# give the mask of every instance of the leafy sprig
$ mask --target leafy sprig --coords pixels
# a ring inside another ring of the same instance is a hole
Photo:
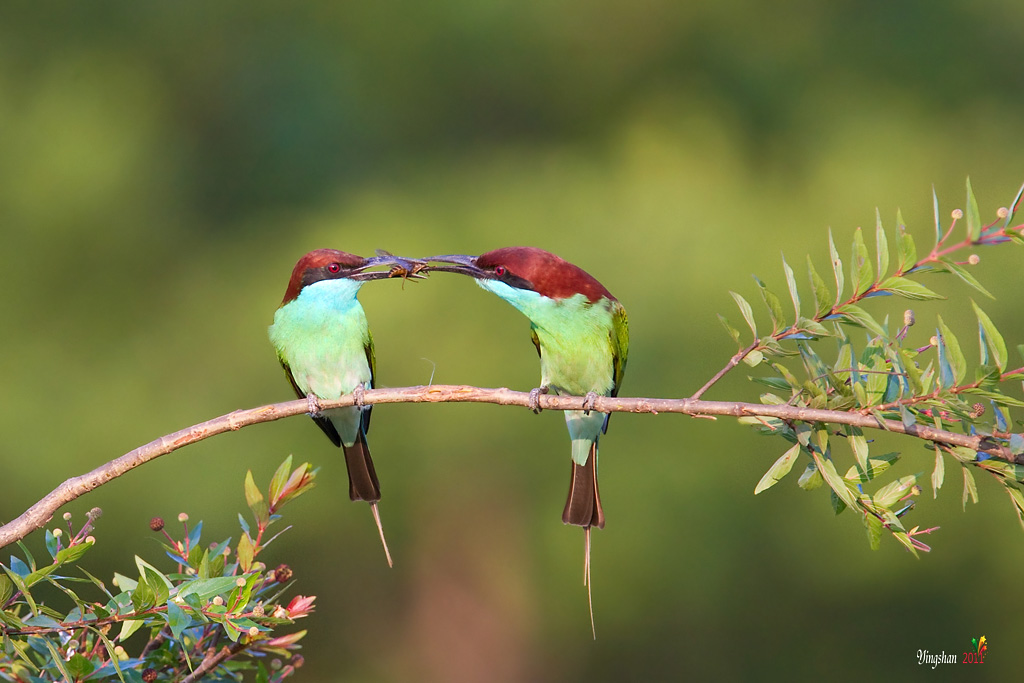
[[[294,652],[306,631],[280,634],[279,629],[313,610],[315,597],[297,595],[286,601],[283,597],[292,584],[292,571],[283,564],[272,570],[255,560],[277,536],[263,540],[267,527],[280,518],[280,507],[312,488],[316,472],[306,463],[292,471],[290,455],[274,474],[265,500],[248,472],[245,480],[246,499],[255,520],[255,539],[241,514],[242,536],[233,549],[230,539],[207,544],[202,542],[202,521],[190,528],[187,514],[180,514],[181,536],[175,539],[161,518],[151,519],[150,528],[163,535],[162,547],[177,567],[168,573],[136,555],[137,578],[116,573],[111,588],[77,564],[96,543],[89,533],[100,511],[91,510],[83,527],[75,534],[68,513],[69,538],[65,548],[61,528],[46,531],[46,547],[52,562],[39,566],[27,547],[20,545],[25,560],[12,555],[9,565],[0,564],[0,632],[4,644],[0,657],[0,679],[11,681],[89,680],[152,681],[233,680],[245,669],[257,670],[257,681],[279,681],[293,673],[303,660]],[[58,610],[40,600],[37,588],[45,584],[58,588],[75,606],[68,611]],[[137,631],[149,635],[136,656],[129,655],[126,644]],[[99,590],[100,601],[80,596],[79,582]],[[75,566],[85,578],[62,575]]]
[[[905,311],[903,325],[893,330],[887,318],[879,321],[863,307],[868,298],[895,296],[914,301],[944,298],[918,281],[925,273],[951,273],[985,296],[992,296],[969,270],[981,261],[975,253],[954,261],[957,253],[977,247],[1009,243],[1024,244],[1023,225],[1009,226],[1024,194],[1023,186],[1009,207],[998,210],[998,220],[983,225],[969,179],[965,210],[953,210],[949,227],[942,227],[937,198],[933,191],[934,243],[927,255],[919,257],[915,242],[898,212],[894,260],[890,259],[890,242],[879,215],[876,220],[873,258],[860,229],[855,230],[850,261],[844,265],[830,231],[829,250],[834,286],[827,285],[808,257],[807,266],[815,312],[805,317],[794,272],[783,257],[783,267],[793,314],[787,317],[781,300],[760,278],[754,277],[771,325],[771,332],[760,336],[752,307],[741,294],[731,293],[754,339],[743,347],[740,332],[720,315],[727,332],[741,348],[694,397],[698,397],[740,362],[771,367],[773,376],[751,378],[773,390],[762,395],[762,402],[874,415],[882,426],[886,420],[900,420],[907,429],[924,425],[982,435],[986,443],[1001,445],[1015,457],[1024,453],[1024,435],[1011,432],[1007,410],[1024,406],[1024,401],[1004,392],[1009,383],[1024,377],[1024,367],[1009,369],[1006,342],[988,315],[972,300],[978,324],[979,361],[970,380],[969,365],[958,337],[940,317],[929,343],[918,348],[904,346],[916,318],[912,310]],[[888,531],[913,553],[930,549],[918,537],[935,529],[905,528],[901,519],[913,508],[912,498],[921,492],[917,474],[904,476],[869,493],[865,489],[901,457],[897,453],[873,454],[860,428],[829,428],[829,424],[757,417],[742,419],[767,434],[781,436],[792,444],[770,468],[755,488],[757,494],[776,484],[804,454],[806,467],[798,483],[807,490],[828,484],[832,506],[837,514],[850,507],[862,513],[872,547],[877,547],[883,531]],[[963,468],[963,501],[977,500],[977,487],[970,468],[983,469],[1003,484],[1024,527],[1024,466],[969,449],[935,443],[931,482],[934,495],[945,481],[944,456],[952,456]],[[854,465],[842,476],[836,467],[831,446],[838,440],[847,442]],[[827,337],[838,343],[834,358],[827,361],[821,356],[818,342]],[[858,351],[847,330],[852,327],[867,331],[867,343]],[[954,237],[963,226],[963,240]]]

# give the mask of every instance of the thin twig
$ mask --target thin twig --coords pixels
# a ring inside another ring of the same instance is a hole
[[[306,398],[229,413],[168,435],[135,449],[82,475],[66,480],[16,519],[0,528],[0,548],[23,538],[33,531],[45,526],[61,506],[147,462],[188,445],[228,431],[235,431],[244,427],[304,414],[310,409]],[[786,405],[772,405],[687,399],[598,397],[592,406],[597,412],[673,413],[701,416],[765,417],[791,421],[843,424],[904,434],[932,442],[965,447],[997,459],[1024,465],[1024,455],[1018,455],[984,435],[966,435],[915,424],[907,426],[898,420],[880,420],[873,415]],[[425,386],[366,390],[362,396],[364,404],[469,402],[530,407],[530,394],[505,388],[493,389],[462,385]],[[543,394],[538,397],[540,407],[545,410],[582,410],[586,397]],[[321,409],[354,406],[356,401],[351,394],[338,399],[321,401]]]
[[[225,661],[237,655],[249,647],[249,643],[243,643],[243,639],[241,639],[230,647],[225,646],[215,654],[205,658],[199,666],[191,673],[183,679],[182,683],[193,683],[201,679],[208,673]]]

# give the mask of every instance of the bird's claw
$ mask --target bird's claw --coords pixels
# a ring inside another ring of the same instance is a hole
[[[585,415],[589,415],[592,410],[594,410],[596,402],[598,396],[596,392],[591,391],[586,394],[582,407],[584,411]]]
[[[361,383],[355,387],[352,392],[356,406],[361,409],[365,407],[364,394],[364,385]]]
[[[548,393],[548,387],[536,387],[529,392],[528,406],[531,411],[536,414],[540,414],[543,410],[540,406],[540,395]]]
[[[314,418],[321,416],[321,409],[318,397],[310,392],[306,397],[308,404],[308,414]]]

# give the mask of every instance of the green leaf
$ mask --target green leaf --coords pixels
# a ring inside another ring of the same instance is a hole
[[[230,592],[234,588],[237,577],[231,576],[220,577],[207,579],[196,579],[180,587],[177,596],[183,599],[190,595],[196,595],[201,602],[205,602],[217,595]]]
[[[941,258],[940,262],[943,269],[954,274],[973,288],[991,299],[996,298],[964,267],[947,258]]]
[[[941,241],[943,236],[942,232],[938,200],[934,185],[932,186],[933,196],[933,208],[935,232],[935,242],[936,248]]]
[[[275,472],[271,480],[269,488],[269,496],[270,504],[275,506],[281,494],[282,488],[287,481],[290,473],[292,461],[292,455],[289,455],[282,463]]]
[[[888,269],[889,263],[889,250],[887,237],[883,228],[879,211],[876,209],[876,243],[877,261],[876,265],[878,278],[881,279],[885,274]]]
[[[963,475],[963,485],[962,504],[965,511],[968,498],[970,498],[975,505],[978,501],[978,495],[977,486],[973,474],[967,465],[962,465]]]
[[[844,287],[844,274],[841,260],[836,249],[831,230],[830,228],[829,233],[829,243],[831,263],[836,284],[836,304],[840,301]]]
[[[943,355],[943,350],[945,350],[946,360],[951,367],[955,384],[959,385],[965,376],[967,367],[966,360],[961,350],[958,340],[939,315],[938,319],[939,331],[939,345],[940,359]]]
[[[866,474],[869,470],[869,452],[867,440],[863,435],[862,430],[856,427],[847,427],[846,431],[848,435],[847,437],[855,458],[858,467],[861,472]]]
[[[862,469],[857,465],[851,466],[844,477],[848,481],[866,483],[875,478],[886,470],[899,459],[900,454],[895,452],[882,455],[869,457],[866,471]]]
[[[972,242],[977,241],[980,237],[983,225],[980,216],[978,205],[971,186],[970,178],[968,177],[966,183],[966,191],[967,195],[965,212],[967,221],[967,230],[968,236]]]
[[[916,475],[906,475],[880,488],[872,497],[875,502],[880,506],[888,508],[905,496],[905,494],[916,484]]]
[[[131,602],[136,612],[141,612],[152,607],[156,604],[156,595],[153,589],[143,577],[141,577],[135,588],[131,593]]]
[[[237,548],[237,553],[239,564],[243,572],[247,572],[251,567],[255,553],[255,549],[251,539],[248,534],[241,534]]]
[[[880,542],[884,528],[881,520],[873,515],[867,514],[863,516],[870,547],[873,550],[878,550],[880,547]]]
[[[856,507],[857,503],[853,493],[836,471],[832,461],[824,459],[816,453],[812,453],[813,458],[821,475],[832,490],[844,504],[850,507]]]
[[[12,581],[4,575],[0,573],[0,607],[1,609],[14,592],[14,586]]]
[[[987,314],[972,300],[972,305],[979,323],[979,341],[981,349],[981,365],[989,364],[985,352],[986,348],[992,360],[1001,373],[1005,370],[1008,359],[1007,349],[1004,339]]]
[[[740,335],[739,331],[733,327],[725,317],[718,313],[718,318],[726,330],[729,335],[734,341],[737,345],[741,345],[739,339]]]
[[[879,290],[888,291],[907,299],[914,300],[927,300],[944,299],[945,297],[912,280],[902,276],[893,276],[888,278],[879,285]]]
[[[898,229],[897,252],[898,265],[897,274],[904,274],[910,271],[916,265],[917,259],[917,254],[915,245],[912,236],[906,232],[904,225],[900,225]]]
[[[866,246],[861,228],[856,228],[854,235],[852,263],[853,271],[853,291],[858,296],[864,294],[874,283],[874,279],[869,252]]]
[[[864,328],[871,332],[874,336],[883,337],[887,336],[884,330],[873,317],[860,307],[853,304],[847,304],[839,308],[837,312],[841,314],[845,322]]]
[[[43,643],[49,652],[51,657],[50,663],[52,663],[60,672],[64,677],[66,681],[70,681],[74,680],[67,668],[66,668],[63,656],[61,654],[56,648],[51,639],[47,638],[42,638]]]
[[[175,640],[180,639],[182,631],[190,626],[192,622],[191,616],[174,600],[170,600],[167,604],[167,611],[166,616],[168,625]]]
[[[247,471],[247,473],[244,486],[246,501],[256,520],[262,526],[266,526],[269,520],[269,512],[267,504],[255,483],[253,477],[251,470]]]
[[[122,622],[122,627],[117,639],[120,643],[124,643],[128,638],[146,624],[146,620],[142,618],[136,619],[128,619]]]
[[[751,307],[744,297],[743,297],[737,293],[729,291],[730,292],[741,312],[741,313],[751,330],[755,339],[758,337]]]
[[[763,476],[755,488],[754,493],[756,495],[773,486],[789,473],[799,454],[800,450],[800,444],[794,444],[794,445],[775,461],[775,462]]]
[[[828,288],[823,279],[819,276],[814,267],[809,255],[807,258],[808,270],[813,293],[816,301],[816,310],[815,317],[821,318],[827,315],[831,310],[833,306],[833,300]]]
[[[1009,481],[1003,480],[1002,482],[1013,504],[1022,528],[1024,528],[1024,495],[1016,485]]]
[[[762,298],[768,310],[772,324],[772,333],[777,332],[780,326],[784,324],[784,314],[782,308],[780,299],[774,293],[767,289],[766,285],[758,278],[754,276],[755,281],[759,287]]]
[[[800,320],[801,316],[800,307],[800,300],[793,270],[788,264],[783,255],[783,266],[791,299],[794,307],[795,316],[793,320]]]
[[[87,676],[95,670],[95,665],[87,658],[76,652],[67,662],[67,670],[73,680],[79,680]]]
[[[814,462],[812,462],[807,467],[798,480],[798,486],[803,489],[809,491],[819,488],[823,483],[823,479]]]
[[[944,461],[942,457],[942,452],[937,446],[934,450],[936,455],[935,464],[931,479],[933,490],[933,498],[937,498],[938,490],[941,488],[944,481]]]

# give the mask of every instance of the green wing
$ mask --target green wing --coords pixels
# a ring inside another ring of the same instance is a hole
[[[612,308],[612,329],[609,333],[613,359],[613,374],[614,386],[611,395],[617,396],[623,379],[628,353],[629,340],[628,323],[626,312],[619,302],[615,301]]]
[[[370,386],[366,388],[373,389],[376,385],[376,378],[375,355],[373,340],[370,332],[367,328],[367,341],[365,347],[366,356],[370,371]],[[371,413],[373,405],[365,406],[362,412],[362,427],[364,435],[368,432]]]

